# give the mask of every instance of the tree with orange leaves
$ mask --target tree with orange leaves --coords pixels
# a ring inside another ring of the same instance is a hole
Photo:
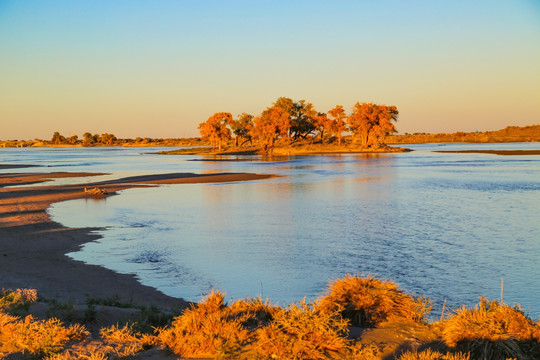
[[[272,106],[263,111],[261,115],[255,118],[254,123],[254,132],[262,147],[264,152],[269,152],[273,147],[277,138],[287,136],[287,134],[291,125],[289,116],[290,116],[289,112],[278,106]]]
[[[335,105],[337,106],[328,111],[328,115],[331,121],[329,128],[329,132],[333,135],[338,136],[338,146],[341,146],[342,133],[347,130],[347,126],[345,122],[347,116],[344,109],[342,105]]]
[[[254,116],[246,113],[242,113],[238,118],[238,119],[231,122],[230,126],[235,136],[235,146],[241,146],[245,143],[249,141],[250,143],[252,140],[251,131],[253,128],[253,120]],[[239,139],[243,139],[243,143],[239,144]]]
[[[395,126],[392,122],[396,122],[399,112],[395,106],[378,105],[371,103],[363,103],[361,104],[357,102],[354,106],[352,115],[347,118],[348,125],[355,136],[360,140],[363,149],[373,145],[379,146],[384,136],[390,133],[396,132]]]
[[[326,113],[324,113],[318,112],[316,116],[313,117],[314,121],[313,123],[316,128],[319,132],[321,143],[323,143],[325,131],[331,132],[330,131],[331,127],[330,127],[332,122],[328,117]]]
[[[222,147],[222,142],[231,139],[231,132],[227,125],[231,124],[233,120],[231,113],[222,112],[218,112],[213,115],[205,122],[199,124],[199,129],[201,136],[203,140],[207,140],[211,142],[213,149],[218,145],[218,151],[221,151]]]

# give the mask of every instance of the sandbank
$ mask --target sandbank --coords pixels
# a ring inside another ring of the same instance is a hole
[[[33,165],[15,164],[0,164],[0,170],[5,169],[11,169],[22,168],[33,167],[37,167],[40,165]]]
[[[442,153],[474,153],[485,154],[504,155],[508,156],[529,155],[540,155],[540,150],[440,150],[433,152]]]
[[[18,186],[5,187],[5,185],[28,185],[58,177],[100,175],[84,173],[46,173],[40,174],[12,173],[1,175],[0,180],[4,186],[0,188],[0,288],[35,288],[43,298],[82,303],[89,297],[107,299],[115,296],[120,301],[144,305],[154,305],[164,309],[183,308],[188,305],[184,300],[168,296],[153,288],[140,284],[134,275],[120,274],[99,266],[89,265],[69,258],[65,254],[78,250],[85,243],[96,240],[99,236],[91,232],[91,228],[68,228],[51,220],[46,210],[52,203],[75,199],[91,199],[96,196],[84,192],[85,187],[98,187],[108,193],[100,197],[115,195],[118,191],[138,187],[147,187],[153,184],[208,183],[242,181],[270,178],[270,175],[237,173],[199,174],[180,173],[139,176],[89,184],[62,185]]]

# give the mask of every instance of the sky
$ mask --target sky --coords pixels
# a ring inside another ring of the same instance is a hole
[[[391,0],[371,1],[171,1],[32,1],[0,1],[0,139],[50,139],[55,130],[66,136],[85,133],[112,133],[121,138],[149,137],[160,138],[198,136],[197,126],[216,112],[259,114],[281,96],[307,100],[324,113],[338,104],[349,112],[357,101],[398,106],[400,114],[396,127],[400,133],[475,131],[497,130],[509,126],[540,124],[540,0],[414,1]]]

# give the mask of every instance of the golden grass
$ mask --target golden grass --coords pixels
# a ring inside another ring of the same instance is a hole
[[[357,343],[352,343],[349,347],[348,352],[345,358],[349,360],[378,360],[382,358],[382,352],[381,348],[374,344],[366,344],[359,342],[355,342]]]
[[[278,311],[269,325],[257,330],[257,352],[266,358],[285,359],[325,359],[342,357],[347,353],[349,343],[346,338],[348,331],[348,321],[340,317],[338,312],[321,312],[312,304],[303,301],[297,304],[291,304],[285,309]]]
[[[471,360],[470,354],[458,352],[459,353],[447,353],[443,354],[437,351],[435,351],[428,349],[420,352],[412,351],[406,352],[397,359],[402,360]]]
[[[400,290],[396,284],[390,281],[377,279],[372,276],[361,277],[348,274],[344,278],[336,280],[330,283],[326,295],[320,298],[318,306],[322,312],[332,312],[341,307],[343,317],[351,320],[353,325],[365,327],[377,326],[380,322],[400,320],[408,320],[418,322],[423,321],[431,309],[429,300],[421,297],[416,298]]]
[[[240,321],[243,326],[249,329],[252,329],[268,325],[273,318],[282,308],[271,304],[268,300],[265,301],[258,297],[246,299],[241,299],[233,302],[228,309],[229,317]]]
[[[175,318],[170,327],[159,330],[158,338],[161,343],[169,347],[174,353],[183,357],[214,357],[236,354],[239,349],[249,341],[250,333],[243,328],[241,320],[230,316],[230,310],[224,302],[224,294],[212,291],[201,303],[185,311],[182,315]]]
[[[454,315],[445,320],[442,324],[442,337],[446,345],[470,352],[474,358],[501,358],[536,359],[540,358],[540,325],[530,319],[518,308],[514,308],[496,301],[491,301],[481,298],[480,304],[474,309],[461,308],[456,311]]]
[[[28,309],[31,304],[37,301],[37,291],[34,289],[19,289],[15,290],[7,289],[2,289],[0,292],[0,310],[9,310],[13,309],[22,308]]]
[[[157,337],[150,334],[138,333],[133,330],[133,324],[127,324],[122,327],[115,325],[100,329],[100,337],[107,341],[105,342],[115,350],[111,352],[117,357],[131,356],[139,352],[147,349],[159,344]]]
[[[30,314],[23,319],[0,312],[0,344],[4,352],[19,352],[33,354],[39,357],[53,354],[61,350],[69,340],[82,340],[89,335],[83,325],[77,324],[66,327],[57,319],[41,320],[35,320]]]
[[[348,275],[331,283],[326,295],[313,303],[302,301],[283,308],[257,298],[241,299],[226,305],[224,293],[212,292],[204,300],[173,319],[170,324],[151,332],[149,324],[116,325],[103,328],[90,339],[88,331],[80,324],[65,326],[58,319],[36,320],[30,315],[23,318],[5,311],[26,308],[38,298],[35,290],[1,291],[0,296],[0,356],[18,353],[26,357],[53,360],[83,359],[96,360],[129,358],[153,346],[164,346],[183,358],[252,359],[314,359],[367,360],[396,358],[402,360],[538,359],[540,359],[540,324],[531,320],[518,308],[483,299],[475,309],[460,308],[443,321],[427,325],[437,336],[416,344],[423,351],[409,351],[399,355],[390,355],[395,350],[383,341],[371,342],[348,339],[349,327],[353,319],[357,324],[373,326],[385,321],[422,321],[429,310],[429,301],[403,293],[393,282],[373,278]],[[413,331],[409,334],[413,338],[419,334]]]

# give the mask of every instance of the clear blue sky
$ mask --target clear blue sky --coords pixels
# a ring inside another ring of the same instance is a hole
[[[181,137],[198,135],[197,125],[217,111],[258,114],[280,96],[310,100],[320,112],[339,104],[350,110],[356,101],[396,105],[401,112],[397,127],[400,132],[441,132],[495,130],[510,125],[540,124],[540,1],[525,0],[505,1],[154,1],[0,1],[0,139],[50,138],[55,130],[67,136],[86,132],[113,133],[119,137]]]

